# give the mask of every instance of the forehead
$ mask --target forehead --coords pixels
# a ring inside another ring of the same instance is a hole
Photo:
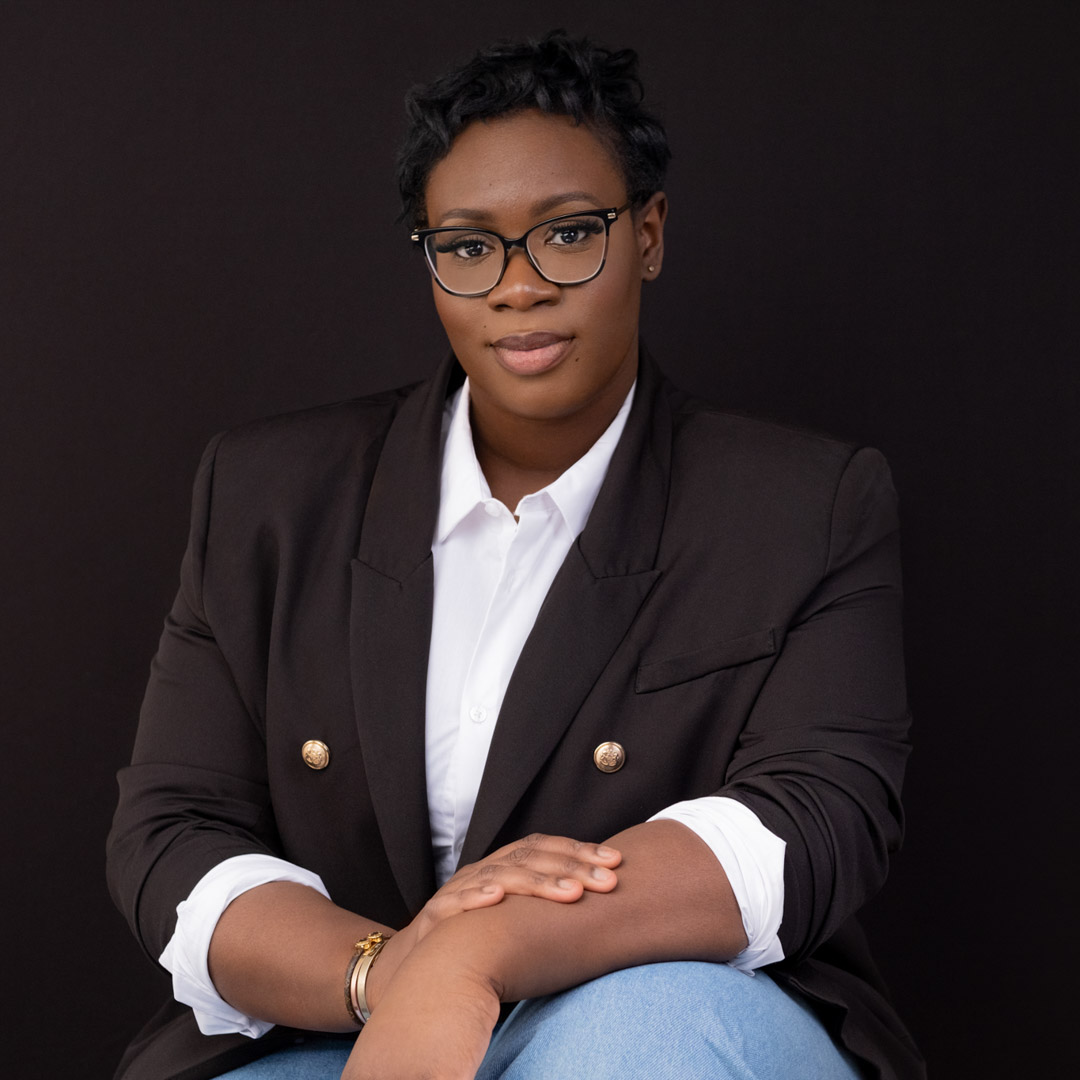
[[[429,224],[438,225],[447,217],[480,217],[509,226],[527,227],[535,218],[535,213],[559,213],[560,206],[552,201],[568,194],[578,194],[574,209],[592,200],[597,208],[622,203],[626,189],[620,169],[608,147],[585,124],[576,124],[568,117],[529,111],[470,124],[454,141],[448,154],[433,167],[424,193]]]

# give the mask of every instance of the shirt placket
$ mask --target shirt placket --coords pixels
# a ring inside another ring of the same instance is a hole
[[[491,521],[486,522],[484,546],[486,553],[498,560],[500,566],[465,680],[459,705],[458,738],[454,753],[455,858],[459,854],[479,786],[502,700],[502,694],[517,654],[509,637],[504,596],[509,586],[508,580],[515,572],[514,565],[521,549],[519,527],[506,507],[495,499],[489,499],[483,506]]]

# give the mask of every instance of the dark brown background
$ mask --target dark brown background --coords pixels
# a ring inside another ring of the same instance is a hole
[[[664,112],[675,153],[666,272],[647,292],[646,339],[672,377],[725,404],[878,444],[892,461],[904,512],[910,681],[916,720],[907,845],[867,919],[896,998],[938,1077],[1053,1075],[1075,1007],[1076,898],[1068,893],[1076,828],[1077,414],[1077,20],[1073,3],[593,3],[549,1],[538,16],[505,2],[373,6],[358,2],[26,2],[0,6],[0,568],[5,899],[3,965],[6,1076],[104,1078],[166,984],[141,956],[104,892],[102,847],[156,636],[176,582],[193,468],[209,435],[251,417],[362,393],[425,375],[444,350],[423,271],[395,220],[392,168],[404,90],[491,39],[563,26],[642,51],[649,97]]]

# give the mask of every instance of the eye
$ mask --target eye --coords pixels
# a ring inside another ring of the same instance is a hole
[[[552,223],[545,239],[545,243],[555,247],[578,247],[586,245],[598,235],[604,232],[603,226],[596,218],[584,218],[580,219],[565,219]]]
[[[463,261],[473,261],[489,255],[495,249],[491,238],[483,234],[473,233],[449,233],[445,234],[436,234],[436,240],[434,246],[436,253],[440,255],[448,255]]]

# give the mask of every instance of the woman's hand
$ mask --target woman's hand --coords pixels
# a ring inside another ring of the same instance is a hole
[[[493,906],[509,895],[532,896],[569,904],[579,899],[585,891],[610,892],[618,882],[614,869],[621,862],[621,853],[617,849],[564,837],[532,834],[499,849],[478,862],[460,868],[430,899],[409,925],[388,940],[368,976],[367,997],[370,1008],[374,1008],[398,967],[421,940],[443,920],[466,911]]]
[[[572,902],[580,898],[584,891],[610,892],[618,881],[613,869],[621,860],[620,851],[600,845],[578,841],[571,838],[534,833],[499,849],[478,862],[460,868],[432,897],[414,920],[419,940],[445,918],[463,911],[495,905],[506,895],[527,895],[563,902]]]

